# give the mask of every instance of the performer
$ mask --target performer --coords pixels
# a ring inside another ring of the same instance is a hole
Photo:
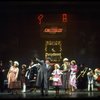
[[[25,76],[26,72],[26,64],[22,64],[21,74],[21,78],[22,88],[22,92],[26,92],[26,80]]]
[[[34,67],[33,64],[34,66],[34,61],[32,59],[29,66],[26,70],[26,72],[25,76],[28,80],[29,81],[30,81],[32,68]]]
[[[5,77],[4,74],[5,70],[3,64],[2,60],[1,62],[0,60],[0,92],[4,92],[4,81]]]
[[[14,65],[10,67],[10,68],[7,75],[8,83],[8,88],[12,90],[12,93],[17,92],[13,89],[15,88],[17,88],[13,86],[13,82],[16,82],[18,78],[19,70],[18,65],[19,67],[19,65],[18,61],[14,61]]]
[[[13,61],[11,60],[9,60],[9,67],[13,66]]]
[[[82,64],[78,67],[77,78],[77,88],[81,90],[82,92],[82,90],[87,88],[87,75],[88,67],[87,67],[83,64]]]
[[[69,84],[70,70],[70,63],[67,58],[64,58],[63,61],[63,63],[61,67],[62,73],[63,71],[62,78],[62,84],[64,91],[65,89],[65,94],[68,90],[69,92]]]
[[[77,66],[76,62],[77,61],[73,60],[71,62],[71,70],[69,82],[70,86],[70,95],[73,90],[74,92],[76,88],[77,90],[76,79],[77,67]]]
[[[9,61],[6,71],[7,69],[6,74],[7,75],[10,68],[11,67],[13,66],[14,62],[11,60],[9,60]],[[11,89],[9,88],[7,88],[9,94],[11,91]],[[6,76],[6,78],[7,78],[7,77]],[[7,80],[8,82],[8,79]]]
[[[59,87],[62,86],[61,74],[63,74],[61,70],[60,71],[60,67],[59,64],[55,64],[54,67],[54,69],[52,73],[53,77],[53,86],[55,86],[56,94],[57,95],[59,95]]]
[[[94,82],[94,76],[93,78],[94,74],[93,71],[90,67],[89,70],[88,74],[87,72],[88,84],[88,91],[92,90],[93,92]]]
[[[34,89],[36,92],[36,86],[33,85],[36,84],[36,80],[37,76],[38,68],[40,65],[39,63],[37,64],[36,65],[32,59],[31,62],[28,68],[27,69],[25,76],[28,80],[29,85],[30,83],[30,88],[29,92],[32,92]],[[33,87],[34,87],[34,88],[33,89]]]
[[[36,62],[37,60],[40,64],[41,65],[39,70],[38,71],[37,79],[36,84],[36,86],[41,88],[41,95],[44,96],[44,89],[45,91],[45,95],[48,96],[49,80],[51,73],[51,71],[50,60],[51,62],[50,58],[48,58],[44,61],[45,60],[40,60],[37,58],[36,57]]]
[[[93,71],[95,71],[94,77],[95,83],[96,88],[97,86],[98,91],[100,91],[100,68],[97,68]]]

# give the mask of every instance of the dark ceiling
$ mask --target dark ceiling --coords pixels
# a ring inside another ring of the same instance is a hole
[[[46,21],[48,21],[53,18],[53,14],[55,18],[55,15],[57,19],[58,16],[55,14],[59,14],[65,12],[69,13],[69,18],[67,30],[67,36],[65,40],[64,38],[64,42],[68,46],[64,47],[64,52],[65,56],[67,56],[71,58],[73,57],[77,57],[79,59],[84,59],[95,58],[97,63],[98,60],[99,62],[99,48],[98,50],[100,35],[99,37],[100,32],[99,28],[100,24],[100,2],[94,1],[89,2],[84,2],[74,1],[70,2],[64,1],[60,2],[53,2],[31,1],[10,1],[2,2],[4,1],[0,2],[0,25],[1,29],[0,34],[1,34],[0,39],[0,51],[1,59],[12,59],[16,58],[16,59],[20,58],[29,57],[35,53],[39,53],[40,56],[44,56],[42,54],[43,50],[44,50],[42,45],[41,47],[42,40],[39,34],[40,27],[39,26],[36,19],[37,15],[42,13],[47,17]],[[48,15],[52,15],[50,19]]]
[[[80,1],[81,2],[77,1],[74,1],[70,2],[64,1],[60,2],[62,1],[54,2],[50,1],[46,2],[40,1],[42,2],[38,1],[36,2],[32,1],[34,2],[30,1],[29,2],[27,1],[9,1],[7,2],[0,2],[0,11],[3,12],[13,12],[13,13],[18,11],[19,12],[39,12],[37,11],[46,12],[55,12],[59,11],[60,12],[64,11],[68,11],[72,13],[72,12],[75,13],[82,13],[86,12],[85,13],[89,12],[91,13],[95,13],[100,11],[100,2],[94,1],[88,2],[90,1],[85,2],[87,1],[84,2]]]

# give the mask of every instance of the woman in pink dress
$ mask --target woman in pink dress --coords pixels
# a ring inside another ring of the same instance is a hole
[[[76,79],[77,67],[76,62],[77,61],[73,60],[71,62],[71,70],[69,82],[70,86],[70,94],[73,90],[74,92],[76,88],[77,90]]]
[[[59,93],[59,86],[61,86],[62,85],[61,76],[62,73],[59,68],[60,68],[59,64],[55,64],[54,67],[54,69],[52,73],[53,77],[53,86],[55,86],[56,94],[57,96]]]
[[[13,82],[16,82],[18,77],[19,71],[19,67],[18,69],[19,63],[16,61],[14,61],[14,65],[10,67],[10,68],[7,75],[8,83],[8,88],[13,91],[12,92],[13,94],[14,90],[12,89],[14,89]],[[15,86],[15,88],[16,88],[16,87]]]

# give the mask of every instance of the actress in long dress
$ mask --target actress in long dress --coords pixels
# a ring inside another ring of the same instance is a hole
[[[75,60],[72,60],[71,63],[71,70],[69,82],[70,86],[70,95],[71,93],[71,92],[76,90],[77,89],[76,78],[77,69],[77,65]]]
[[[18,61],[14,61],[14,65],[10,67],[10,68],[7,75],[8,83],[8,88],[13,92],[11,93],[15,92],[13,82],[16,82],[18,78],[19,70],[18,65],[19,67],[19,65]]]

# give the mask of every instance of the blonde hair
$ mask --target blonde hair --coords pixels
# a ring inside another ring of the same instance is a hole
[[[55,64],[54,66],[55,66],[59,69],[60,68],[59,64]]]
[[[77,61],[73,60],[70,62],[76,64],[76,62]]]

